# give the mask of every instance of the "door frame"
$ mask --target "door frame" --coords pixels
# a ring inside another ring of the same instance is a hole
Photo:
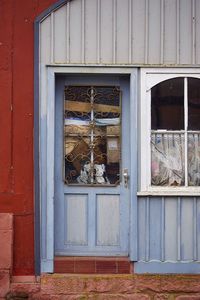
[[[55,78],[57,74],[62,74],[67,75],[74,74],[86,74],[90,75],[95,74],[105,74],[130,75],[130,118],[131,122],[130,127],[130,143],[131,147],[130,151],[131,155],[130,160],[130,183],[135,183],[130,185],[130,204],[129,247],[130,261],[137,261],[137,126],[137,105],[138,69],[134,68],[110,67],[82,67],[54,66],[50,66],[43,66],[41,70],[39,84],[39,100],[38,104],[39,118],[39,127],[38,131],[39,139],[39,174],[40,198],[39,202],[40,210],[40,240],[41,272],[47,272],[52,273],[54,270],[53,264],[54,260],[54,163],[55,129]]]

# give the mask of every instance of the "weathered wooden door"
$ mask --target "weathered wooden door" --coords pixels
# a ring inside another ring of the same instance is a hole
[[[129,223],[129,207],[130,203],[129,194],[130,136],[129,123],[129,80],[128,76],[104,75],[83,76],[58,76],[56,80],[56,123],[55,130],[56,134],[55,155],[55,255],[111,255],[128,255]]]

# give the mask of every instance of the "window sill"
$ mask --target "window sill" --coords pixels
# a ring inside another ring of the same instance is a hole
[[[148,190],[144,191],[141,191],[137,192],[137,196],[189,196],[187,197],[196,196],[200,196],[200,187],[195,188],[191,187],[185,188],[176,188],[178,187],[170,188],[164,188],[160,187],[162,188],[152,188]]]

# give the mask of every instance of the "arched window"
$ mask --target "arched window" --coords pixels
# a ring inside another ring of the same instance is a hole
[[[174,73],[173,78],[164,80],[158,80],[159,74],[155,82],[156,84],[150,83],[151,87],[146,91],[146,95],[142,102],[147,104],[149,116],[148,116],[150,131],[146,129],[146,133],[141,128],[141,135],[150,136],[149,158],[145,157],[149,170],[146,171],[148,185],[150,188],[159,187],[168,187],[172,188],[177,187],[181,188],[200,187],[200,78],[196,78],[191,75],[187,74],[176,76]],[[144,121],[143,117],[140,118]]]
[[[164,81],[153,87],[151,91],[151,185],[172,186],[200,186],[200,80],[195,78],[189,78],[176,78]]]

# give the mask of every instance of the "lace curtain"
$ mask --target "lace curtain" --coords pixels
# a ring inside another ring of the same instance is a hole
[[[151,135],[151,185],[168,186],[181,186],[185,185],[185,156],[184,145],[185,141],[184,134],[179,133],[167,134],[161,134],[156,133]],[[188,133],[187,137],[188,153],[188,186],[200,186],[200,134],[196,133]]]

